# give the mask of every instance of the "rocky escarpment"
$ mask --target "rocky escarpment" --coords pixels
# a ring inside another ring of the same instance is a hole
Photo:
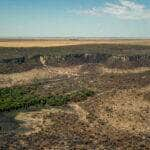
[[[130,56],[126,55],[114,55],[102,53],[83,53],[79,54],[75,54],[57,55],[49,55],[47,56],[38,54],[31,57],[27,57],[23,56],[15,58],[11,58],[5,59],[5,58],[0,60],[0,73],[18,72],[23,71],[24,71],[38,67],[47,66],[62,66],[79,65],[87,63],[100,63],[108,67],[113,68],[125,68],[144,67],[149,67],[150,65],[150,55],[134,55]]]
[[[142,67],[146,67],[150,66],[150,55],[135,55],[131,56],[123,55],[114,55],[102,53],[84,53],[82,54],[69,54],[61,56],[62,55],[48,56],[40,56],[42,55],[35,56],[31,58],[35,64],[35,65],[39,65],[56,66],[63,66],[78,65],[86,63],[100,63],[109,67],[114,68],[127,68]]]
[[[0,59],[0,72],[1,74],[5,73],[9,73],[20,72],[29,70],[35,68],[40,67],[43,65],[40,63],[39,56],[36,56],[32,58],[28,58],[24,56],[19,56],[21,57],[12,58],[8,58]]]
[[[0,64],[20,64],[25,63],[25,57],[17,57],[15,58],[6,58],[8,59],[5,58],[0,60]]]
[[[150,65],[150,55],[134,55],[132,56],[112,56],[106,61],[106,65],[109,67],[114,68],[114,67],[121,68],[127,68],[142,67],[149,67]]]
[[[150,65],[150,46],[137,46],[131,45],[133,46],[125,45],[109,45],[111,44],[104,45],[102,44],[98,45],[94,44],[96,45],[84,45],[72,46],[56,47],[50,48],[52,47],[42,48],[38,47],[28,48],[8,48],[0,47],[0,73],[7,73],[20,72],[28,70],[35,68],[46,66],[65,66],[78,65],[88,63],[98,63],[102,64],[107,67],[112,68],[121,68],[126,69],[124,68],[145,67],[149,67]]]
[[[59,55],[51,56],[47,56],[45,62],[47,65],[60,66],[77,65],[87,63],[101,63],[106,61],[110,56],[109,54],[95,53],[91,54],[93,53],[85,53],[81,54],[69,54],[61,56]]]

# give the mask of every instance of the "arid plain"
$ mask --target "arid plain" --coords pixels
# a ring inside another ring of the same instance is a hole
[[[150,39],[83,39],[85,38],[81,39],[76,38],[72,39],[25,39],[27,40],[21,39],[0,39],[0,46],[3,47],[49,47],[62,46],[73,45],[90,44],[123,44],[140,45],[150,45]]]

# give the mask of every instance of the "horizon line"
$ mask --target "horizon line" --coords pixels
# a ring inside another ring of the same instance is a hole
[[[40,37],[36,36],[17,36],[19,37],[15,36],[10,36],[8,37],[0,37],[0,40],[6,40],[4,39],[9,40],[14,40],[12,39],[17,40],[33,40],[31,39],[35,40],[33,39],[37,40],[35,39],[39,40],[42,39],[40,40],[45,39],[45,40],[52,39],[64,39],[73,40],[88,39],[92,39],[90,40],[95,39],[150,39],[150,35],[149,37],[139,36],[132,36],[134,37],[130,36],[128,37],[126,36],[122,37],[124,36],[116,37],[88,37],[72,36],[56,37],[46,37],[40,36],[42,37],[38,36]]]

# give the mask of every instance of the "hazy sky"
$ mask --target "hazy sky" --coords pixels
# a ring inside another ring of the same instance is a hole
[[[92,37],[150,37],[150,0],[0,0],[0,37],[65,37],[69,36]]]

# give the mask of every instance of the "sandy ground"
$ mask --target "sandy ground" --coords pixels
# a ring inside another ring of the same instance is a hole
[[[2,40],[1,38],[0,43],[0,47],[49,47],[62,46],[73,45],[90,44],[121,44],[142,45],[150,45],[150,39],[133,39],[129,40],[125,39],[100,39],[92,40],[94,39],[84,40],[86,39],[78,40],[73,40],[63,39],[55,40],[57,39],[43,40]]]

